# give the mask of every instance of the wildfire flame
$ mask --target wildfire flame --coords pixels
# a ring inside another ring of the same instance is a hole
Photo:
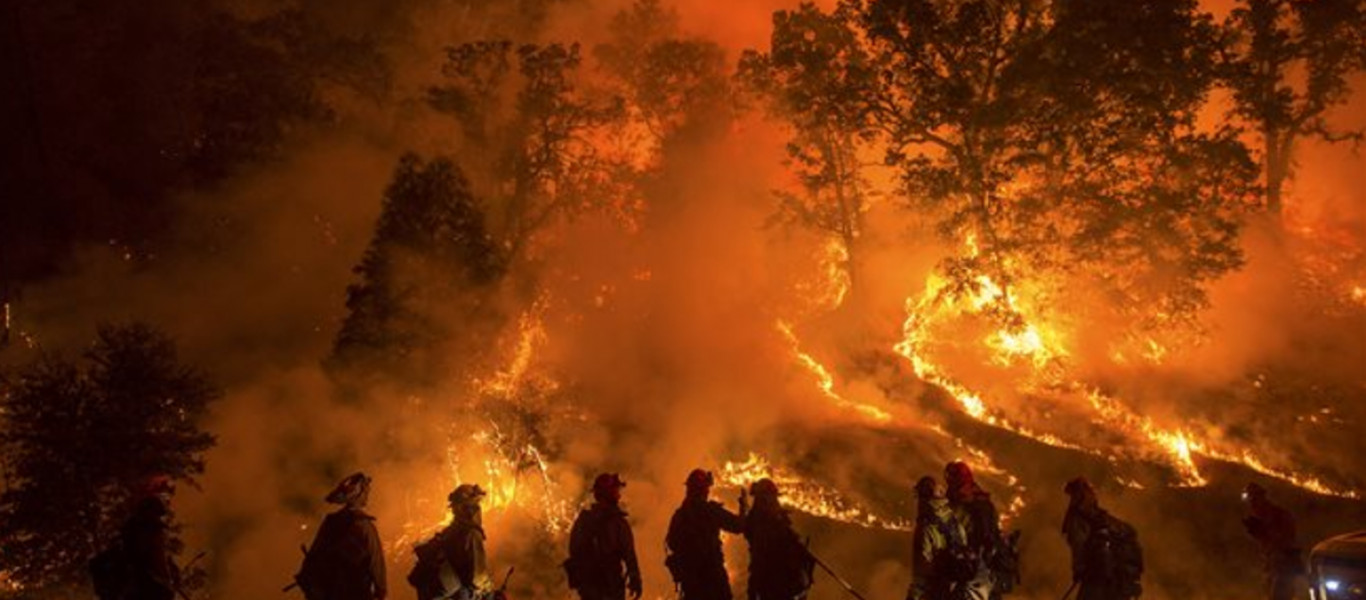
[[[486,518],[496,519],[515,512],[526,514],[537,520],[552,536],[564,533],[572,522],[574,506],[552,474],[552,466],[541,449],[531,443],[516,443],[494,419],[487,419],[471,431],[469,421],[457,422],[446,450],[447,489],[441,490],[424,490],[423,498],[444,498],[446,492],[463,483],[478,484],[487,494],[482,504]],[[543,317],[550,298],[543,296],[519,317],[516,336],[504,366],[485,379],[475,378],[472,382],[473,397],[508,403],[520,403],[531,389],[544,394],[558,388],[559,383],[535,370],[536,352],[548,340]],[[440,515],[434,514],[433,502],[417,500],[409,502],[409,516],[394,544],[398,547],[406,547],[428,537],[451,522],[451,514],[442,506]]]
[[[1194,457],[1235,463],[1316,493],[1352,498],[1358,498],[1358,491],[1330,486],[1317,477],[1271,467],[1250,449],[1229,449],[1207,440],[1198,439],[1185,428],[1161,426],[1148,416],[1138,414],[1121,402],[1067,376],[1066,360],[1069,355],[1059,328],[1044,325],[1043,312],[1029,305],[985,275],[975,277],[976,285],[965,294],[946,293],[947,281],[932,274],[922,294],[907,299],[902,341],[894,345],[894,351],[909,361],[917,377],[943,389],[956,400],[963,413],[978,421],[1048,445],[1115,459],[1160,462],[1171,466],[1178,476],[1177,486],[1205,486],[1209,482],[1201,473]],[[981,317],[988,310],[1003,311],[1011,317],[1012,326],[1000,328],[981,342],[991,354],[991,362],[1001,366],[1028,365],[1033,386],[1065,397],[1082,397],[1094,416],[1093,421],[1135,443],[1104,450],[1093,448],[1033,429],[1006,417],[1002,411],[989,405],[981,395],[947,374],[945,369],[930,359],[931,329],[958,317]],[[1149,339],[1144,357],[1159,363],[1169,350],[1155,340]],[[965,243],[969,257],[977,252],[973,237]]]
[[[474,384],[478,392],[486,396],[507,399],[515,399],[527,382],[537,349],[546,342],[547,336],[542,318],[549,301],[548,296],[544,296],[518,318],[518,337],[513,349],[512,356],[505,367],[495,372],[493,376],[485,380],[475,379]],[[541,382],[554,388],[554,381],[546,379]]]
[[[808,480],[788,471],[773,467],[768,460],[754,453],[750,453],[746,460],[739,462],[727,461],[721,469],[718,477],[724,485],[743,488],[760,479],[767,478],[773,480],[781,489],[780,502],[787,508],[809,515],[855,525],[866,528],[899,531],[910,531],[915,523],[906,519],[880,515],[860,506],[837,491]]]
[[[852,412],[876,424],[890,423],[894,418],[889,412],[873,405],[847,399],[834,390],[835,380],[827,368],[809,354],[801,350],[800,341],[796,336],[790,324],[780,320],[776,323],[776,327],[788,343],[798,362],[815,375],[818,387],[826,398],[839,409]]]

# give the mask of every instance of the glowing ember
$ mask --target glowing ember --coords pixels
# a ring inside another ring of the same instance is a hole
[[[10,572],[0,571],[0,592],[18,594],[24,590],[24,586],[12,579]]]

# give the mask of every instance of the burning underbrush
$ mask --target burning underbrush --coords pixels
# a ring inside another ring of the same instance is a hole
[[[748,328],[750,360],[780,373],[758,378],[769,383],[708,407],[714,413],[673,412],[666,406],[626,408],[602,397],[636,393],[638,388],[612,389],[573,366],[584,335],[657,281],[634,273],[611,288],[611,300],[596,298],[584,307],[545,293],[504,332],[498,365],[467,383],[469,400],[456,403],[470,416],[452,419],[442,474],[426,488],[403,491],[404,521],[390,542],[401,565],[410,546],[444,523],[443,493],[461,482],[477,483],[491,492],[485,508],[496,558],[558,565],[568,525],[586,500],[583,483],[600,470],[622,471],[650,586],[662,585],[659,549],[652,547],[679,496],[676,480],[694,464],[717,471],[721,499],[732,504],[739,489],[762,477],[774,479],[784,491],[783,500],[833,563],[846,565],[860,581],[893,594],[914,514],[907,487],[918,475],[937,473],[948,460],[967,460],[996,499],[1007,527],[1026,530],[1024,549],[1041,562],[1024,598],[1062,579],[1062,547],[1053,531],[1062,509],[1058,485],[1080,472],[1095,480],[1116,509],[1152,531],[1154,553],[1169,547],[1206,551],[1198,524],[1199,514],[1226,514],[1235,507],[1236,489],[1245,478],[1271,478],[1296,505],[1352,509],[1364,483],[1335,456],[1361,450],[1352,433],[1363,391],[1347,374],[1332,382],[1302,375],[1293,364],[1215,384],[1189,377],[1172,364],[1190,354],[1185,340],[1215,344],[1217,332],[1123,339],[1106,350],[1106,370],[1078,357],[1083,311],[1061,309],[1054,286],[1018,284],[1006,290],[984,274],[969,288],[953,291],[935,274],[906,303],[902,337],[852,352],[820,335],[821,316],[839,312],[840,293],[812,286],[807,321],[774,316],[769,326]],[[1156,557],[1152,577],[1157,597],[1200,597],[1191,566]],[[565,593],[555,569],[542,569],[525,591],[538,597]],[[591,461],[572,449],[585,438],[603,446]],[[703,433],[685,443],[660,432],[675,426]],[[1210,543],[1237,544],[1238,532],[1221,525]],[[742,551],[728,542],[734,574],[743,569]],[[1326,531],[1337,525],[1308,518],[1307,532]],[[624,328],[647,327],[650,317],[637,313]],[[878,548],[898,548],[890,558],[867,556]],[[640,413],[664,419],[663,424],[634,421]],[[541,542],[499,542],[509,534]],[[759,414],[759,425],[735,422]],[[778,390],[783,400],[761,398]]]

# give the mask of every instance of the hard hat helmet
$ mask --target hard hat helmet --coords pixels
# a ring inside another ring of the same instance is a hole
[[[1064,487],[1064,492],[1071,496],[1076,496],[1080,494],[1090,493],[1094,493],[1094,489],[1086,478],[1079,476],[1067,482]]]
[[[326,502],[334,504],[349,504],[364,496],[368,492],[372,479],[362,472],[356,472],[342,480],[325,498]]]
[[[689,488],[694,489],[703,489],[712,487],[714,483],[714,476],[711,472],[699,468],[691,471],[684,484]]]
[[[776,498],[779,494],[779,489],[776,483],[771,478],[763,478],[756,481],[751,484],[749,492],[757,498],[762,497],[772,497]]]
[[[473,484],[461,484],[454,489],[448,496],[448,503],[453,506],[476,504],[488,494],[477,485]]]
[[[617,473],[602,473],[597,476],[594,481],[592,486],[593,492],[600,492],[617,490],[626,487],[626,483]]]
[[[964,461],[954,461],[947,464],[945,468],[945,477],[946,483],[949,487],[954,488],[967,484],[974,483],[974,476],[970,467]]]
[[[914,492],[918,498],[932,498],[936,495],[938,486],[936,480],[930,476],[924,476],[917,481],[914,487]]]

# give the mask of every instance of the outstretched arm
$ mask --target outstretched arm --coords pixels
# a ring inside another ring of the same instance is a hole
[[[744,520],[740,515],[731,512],[719,503],[712,503],[714,517],[722,530],[736,534],[744,533]]]

